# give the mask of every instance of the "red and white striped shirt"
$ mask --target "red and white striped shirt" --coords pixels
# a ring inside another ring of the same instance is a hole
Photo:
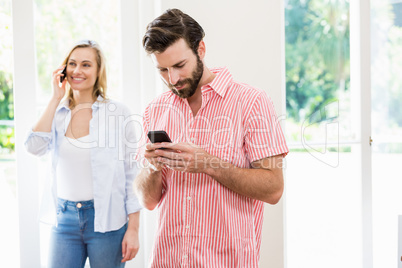
[[[189,173],[174,171],[168,168],[162,169],[163,191],[158,207],[159,216],[158,227],[152,253],[150,267],[258,267],[264,206],[263,202],[239,195],[222,185],[206,174],[200,173]],[[203,148],[209,153],[229,162],[238,167],[249,168],[251,162],[274,155],[287,154],[288,149],[271,100],[263,91],[234,81],[226,68],[210,70],[217,75],[212,82],[202,87],[202,106],[194,117],[186,99],[180,98],[171,92],[165,92],[154,100],[146,109],[144,116],[144,131],[155,130],[165,130],[174,142],[191,142]],[[150,142],[145,137],[142,143]]]

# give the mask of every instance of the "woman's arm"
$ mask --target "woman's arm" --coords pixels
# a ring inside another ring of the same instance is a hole
[[[138,210],[138,212],[130,214],[129,215],[129,219],[126,232],[123,239],[122,246],[122,256],[123,258],[121,262],[125,262],[130,260],[134,258],[138,252],[140,246],[139,243],[139,227],[140,213]]]
[[[61,66],[53,72],[53,93],[52,97],[47,106],[44,112],[38,121],[33,128],[33,132],[50,132],[54,116],[57,108],[61,100],[64,96],[65,92],[65,87],[67,79],[64,80],[61,86],[59,85],[60,75],[62,74],[58,73],[63,69],[64,66]]]
[[[53,71],[53,95],[40,119],[39,119],[30,132],[25,142],[25,146],[27,151],[35,155],[43,155],[47,152],[52,141],[52,136],[51,132],[52,128],[53,120],[58,106],[65,93],[65,85],[67,80],[65,79],[61,85],[59,85],[60,73],[63,66]]]

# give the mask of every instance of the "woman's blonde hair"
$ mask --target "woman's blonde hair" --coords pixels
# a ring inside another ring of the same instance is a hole
[[[107,85],[107,79],[105,62],[105,58],[103,53],[99,45],[95,41],[91,40],[82,40],[75,44],[74,46],[70,51],[67,57],[63,60],[63,65],[67,65],[71,55],[73,51],[77,48],[91,48],[95,50],[96,54],[96,59],[97,63],[98,71],[97,79],[94,86],[92,96],[95,101],[100,95],[104,99],[106,99]],[[73,96],[73,92],[69,84],[67,82],[66,87],[66,99],[69,100],[69,108],[75,108],[75,102]]]

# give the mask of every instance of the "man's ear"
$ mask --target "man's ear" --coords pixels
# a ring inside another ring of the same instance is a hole
[[[197,51],[199,56],[202,61],[205,56],[206,50],[205,44],[203,40],[201,40],[199,44],[198,49]]]

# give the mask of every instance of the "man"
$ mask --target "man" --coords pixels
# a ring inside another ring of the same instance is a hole
[[[278,202],[283,191],[282,159],[288,150],[271,101],[263,91],[235,82],[226,68],[208,69],[204,63],[205,52],[204,31],[194,19],[177,9],[172,9],[167,11],[148,25],[143,41],[144,48],[152,58],[163,80],[170,90],[157,97],[146,109],[144,116],[144,131],[155,130],[165,130],[174,143],[147,143],[138,157],[145,157],[150,164],[142,169],[135,181],[135,187],[139,198],[147,209],[159,208],[159,216],[158,227],[151,259],[151,267],[258,267],[260,249],[264,202],[274,204]]]

